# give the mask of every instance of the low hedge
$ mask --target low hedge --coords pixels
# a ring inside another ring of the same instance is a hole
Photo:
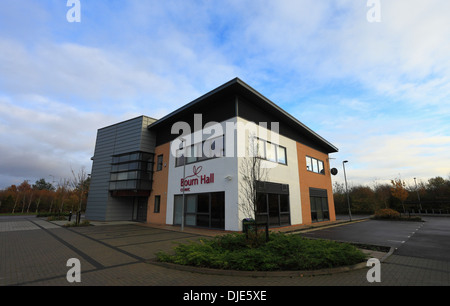
[[[356,264],[366,260],[366,255],[354,246],[350,244],[324,240],[307,239],[297,235],[278,233],[271,233],[268,242],[257,247],[250,247],[244,234],[234,233],[220,236],[210,239],[202,240],[181,244],[174,248],[174,255],[163,252],[157,253],[157,260],[167,262],[184,265],[230,270],[258,271],[297,270],[313,270],[325,268],[331,268]]]
[[[81,221],[81,222],[77,224],[76,221],[75,221],[71,223],[67,223],[62,226],[65,227],[76,227],[91,226],[90,221],[86,220],[85,220]]]
[[[70,213],[68,212],[41,212],[37,214],[36,217],[48,217],[69,216]]]
[[[402,215],[398,212],[392,209],[381,209],[377,211],[376,211],[374,215],[373,219],[380,220],[387,220],[408,221],[422,221],[421,217],[417,216],[415,216],[411,217],[410,215],[406,216],[407,215]]]

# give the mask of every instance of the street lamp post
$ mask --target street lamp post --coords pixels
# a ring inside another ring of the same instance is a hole
[[[183,146],[183,184],[182,189],[183,187],[182,199],[183,197],[182,202],[181,222],[181,231],[184,231],[185,215],[185,176],[186,156],[186,139],[184,139],[182,140]]]
[[[346,160],[344,161],[343,162],[343,166],[345,182],[347,196],[347,200],[349,215],[350,221],[352,221],[352,218],[350,205],[349,194],[347,185],[347,181],[345,167],[345,163],[349,162]]]
[[[420,211],[422,210],[421,201],[420,202],[420,197],[417,186],[416,179],[417,178],[414,178],[416,190],[418,198],[419,203],[419,207]]]

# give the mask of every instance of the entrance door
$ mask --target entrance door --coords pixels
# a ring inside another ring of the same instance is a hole
[[[278,194],[268,194],[268,198],[269,218],[269,225],[272,226],[278,226],[280,225],[279,214],[279,207]]]
[[[139,197],[135,200],[137,200],[137,208],[136,221],[142,222],[146,222],[147,220],[147,216],[148,198],[146,197]]]

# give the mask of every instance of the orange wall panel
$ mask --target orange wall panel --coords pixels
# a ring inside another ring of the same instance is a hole
[[[297,142],[297,151],[299,171],[300,189],[301,196],[303,224],[312,224],[311,217],[310,201],[309,188],[327,189],[327,191],[330,221],[336,221],[331,176],[329,159],[328,154],[316,150]],[[306,155],[320,160],[324,162],[325,175],[308,171],[306,164]]]
[[[147,213],[147,223],[156,224],[166,224],[166,217],[168,180],[169,162],[170,147],[170,143],[166,143],[155,148],[155,153],[154,162],[152,191],[149,198]],[[155,196],[160,195],[160,213],[154,213]],[[157,171],[157,156],[163,154],[163,167],[161,171]]]

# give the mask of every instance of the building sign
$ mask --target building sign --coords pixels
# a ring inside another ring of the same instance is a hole
[[[185,177],[186,178],[181,178],[180,185],[182,188],[181,187],[180,191],[190,191],[190,186],[194,186],[208,184],[214,183],[214,173],[210,173],[209,175],[204,174],[204,175],[201,174],[202,168],[202,166],[197,167],[193,165],[193,174]]]

